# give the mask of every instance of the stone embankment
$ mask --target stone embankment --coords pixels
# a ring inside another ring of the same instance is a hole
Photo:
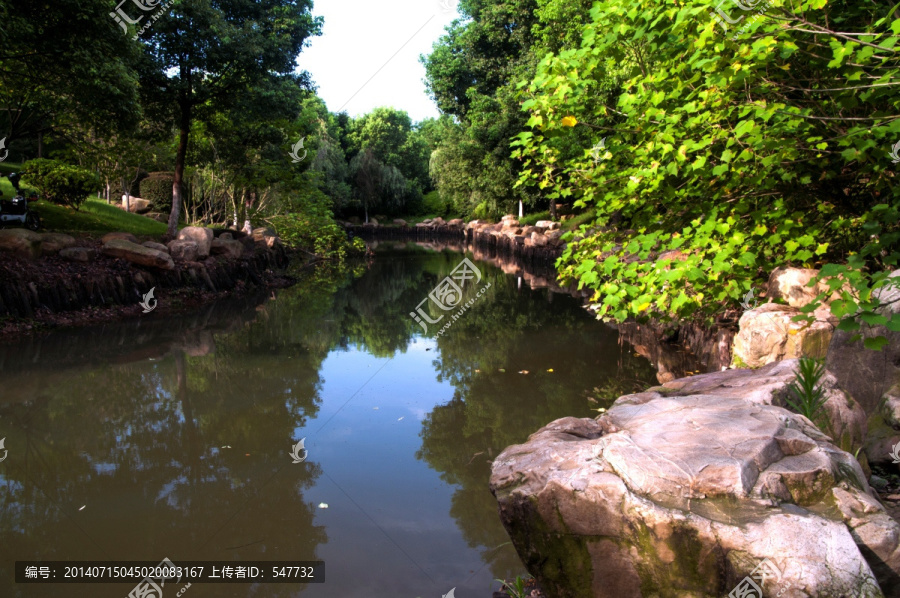
[[[494,224],[479,220],[466,223],[460,219],[445,221],[441,218],[430,219],[412,226],[401,220],[395,220],[392,226],[380,226],[376,221],[361,225],[344,223],[345,228],[363,239],[372,240],[465,241],[469,247],[489,254],[513,257],[523,264],[552,266],[565,248],[565,244],[561,238],[563,234],[557,222],[539,221],[533,225],[521,225],[513,215],[506,215],[500,222]]]
[[[151,289],[166,290],[193,288],[215,293],[232,290],[245,285],[264,286],[272,271],[287,266],[287,255],[276,234],[271,229],[257,228],[249,236],[236,231],[219,231],[198,227],[185,227],[166,245],[150,241],[142,242],[129,233],[109,233],[97,241],[55,233],[38,234],[24,229],[0,230],[0,255],[7,256],[0,268],[0,316],[32,318],[41,313],[53,314],[93,307],[137,305]]]

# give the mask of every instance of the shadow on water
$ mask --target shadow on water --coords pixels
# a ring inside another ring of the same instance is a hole
[[[488,486],[491,460],[508,445],[521,442],[546,423],[563,416],[592,417],[618,395],[654,384],[652,366],[619,343],[617,332],[594,320],[573,297],[529,287],[497,267],[476,260],[486,292],[478,298],[466,291],[473,304],[439,337],[436,323],[425,330],[409,315],[461,261],[461,254],[409,246],[391,249],[355,271],[319,268],[292,288],[235,302],[219,302],[200,312],[164,319],[149,318],[19,340],[0,347],[0,433],[10,454],[0,466],[0,596],[125,596],[130,588],[121,585],[15,586],[10,576],[14,560],[204,560],[327,560],[328,582],[314,585],[200,586],[189,591],[198,596],[439,596],[453,587],[487,595],[491,579],[525,573],[499,520]],[[301,437],[309,437],[310,460],[293,465],[286,451]],[[330,501],[329,511],[315,506]]]

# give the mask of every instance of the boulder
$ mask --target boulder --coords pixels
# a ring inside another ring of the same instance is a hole
[[[144,199],[135,197],[131,197],[128,203],[128,211],[138,214],[145,214],[151,211],[153,206],[151,201]],[[121,206],[123,210],[126,207],[124,195]]]
[[[477,219],[466,224],[466,229],[478,229],[484,225],[490,224],[483,220]]]
[[[828,284],[820,283],[811,287],[807,285],[819,274],[819,270],[789,267],[779,267],[772,271],[769,276],[766,296],[769,301],[783,300],[793,307],[803,307],[811,303],[820,292],[828,290]]]
[[[168,242],[168,247],[169,253],[174,260],[186,262],[194,262],[200,259],[200,250],[199,246],[196,242],[189,240],[176,240]]]
[[[194,242],[197,246],[199,259],[204,259],[209,256],[210,252],[211,243],[214,237],[212,229],[202,227],[190,226],[184,228],[179,231],[176,240],[183,241],[189,241]]]
[[[244,250],[244,245],[239,241],[219,237],[219,238],[213,240],[211,247],[211,255],[223,255],[229,258],[240,258]]]
[[[758,404],[739,398],[708,395],[669,397],[656,391],[621,397],[599,420],[564,418],[545,426],[521,445],[508,446],[492,463],[491,489],[499,504],[500,517],[521,559],[548,595],[562,598],[666,596],[720,597],[739,589],[751,574],[763,591],[740,596],[858,596],[861,587],[872,587],[871,596],[881,596],[900,572],[900,527],[873,497],[860,466],[851,455],[834,447],[807,419],[775,406]],[[759,567],[772,567],[772,574],[760,577]]]
[[[737,369],[709,373],[665,382],[660,390],[666,396],[710,395],[744,399],[755,404],[788,407],[787,399],[792,396],[787,386],[795,380],[798,371],[799,359],[789,359],[770,364],[755,370]],[[818,385],[823,390],[825,401],[824,406],[825,416],[821,422],[814,422],[842,449],[852,453],[863,444],[867,433],[866,414],[861,405],[841,387],[836,377],[826,370]]]
[[[169,253],[169,249],[165,244],[149,241],[140,244],[145,247],[146,247],[167,253]]]
[[[555,222],[546,220],[540,220],[535,223],[536,227],[545,229],[546,230],[554,230],[558,229],[560,225],[559,222]]]
[[[84,247],[72,247],[59,250],[59,256],[67,261],[87,263],[94,261],[96,257],[97,253],[95,249]]]
[[[394,219],[393,222],[394,225],[403,227],[407,226],[407,222],[405,220],[401,219]]]
[[[102,249],[102,254],[123,259],[133,263],[144,266],[165,270],[170,270],[174,269],[174,263],[171,256],[164,252],[149,248],[143,246],[123,239],[113,238],[106,242]]]
[[[0,251],[4,251],[11,252],[23,257],[31,259],[35,259],[41,256],[42,250],[42,235],[29,230],[18,228],[0,230]]]
[[[835,331],[827,351],[826,368],[834,374],[840,385],[858,400],[867,414],[869,433],[866,445],[867,457],[871,463],[891,462],[890,449],[900,441],[900,411],[896,411],[900,406],[900,333],[891,331],[884,325],[870,325],[862,323],[859,331]],[[896,313],[900,312],[900,287],[888,286],[876,290],[872,295],[883,304],[876,312],[889,319]],[[878,351],[864,348],[863,340],[879,336],[885,337],[888,342]],[[900,283],[900,270],[891,273],[890,279]],[[856,335],[860,336],[860,340],[853,340]]]
[[[431,220],[431,224],[434,226],[442,226],[446,224],[443,218],[439,217],[437,217]]]
[[[535,231],[531,236],[531,241],[533,246],[542,247],[546,246],[549,242],[549,238],[545,235]]]
[[[460,228],[464,227],[464,221],[459,218],[455,218],[457,219],[452,219],[447,222],[447,225],[456,228]]]
[[[428,223],[424,221],[416,224],[416,228],[430,228],[431,225]]]
[[[503,216],[502,215],[501,222],[512,221],[517,221],[517,217],[512,214],[508,214]]]
[[[234,237],[232,233],[228,232],[222,232],[217,238],[224,241],[229,240],[227,241],[234,240]]]
[[[124,240],[137,245],[141,243],[133,234],[125,232],[111,232],[106,234],[101,237],[101,242],[105,244],[112,240]]]
[[[53,255],[58,254],[61,250],[76,246],[76,239],[72,236],[60,233],[44,233],[41,235],[42,241],[41,250],[43,255]]]
[[[146,217],[152,219],[159,222],[166,223],[168,222],[169,215],[157,212],[149,212],[143,215]]]
[[[771,303],[767,303],[743,313],[739,321],[740,330],[734,339],[733,353],[735,366],[753,368],[777,361],[804,356],[818,358],[825,357],[835,329],[834,323],[821,311],[816,314],[819,318],[810,324],[790,321],[800,313],[799,308]]]

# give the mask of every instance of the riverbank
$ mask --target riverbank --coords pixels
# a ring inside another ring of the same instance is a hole
[[[289,255],[275,235],[266,231],[240,240],[230,238],[239,232],[214,231],[192,227],[184,236],[199,235],[199,241],[174,240],[168,246],[152,241],[141,241],[128,233],[110,233],[99,239],[88,236],[75,237],[53,233],[39,235],[18,229],[3,231],[5,246],[0,264],[0,333],[5,335],[26,334],[59,327],[81,326],[114,320],[139,317],[145,313],[170,314],[195,308],[224,297],[241,296],[258,289],[280,288],[294,284],[294,278],[284,272],[290,261],[303,263],[304,257]]]

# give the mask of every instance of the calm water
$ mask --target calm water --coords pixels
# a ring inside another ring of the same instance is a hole
[[[373,264],[342,275],[320,269],[295,287],[269,295],[213,305],[203,311],[170,319],[150,314],[140,320],[0,344],[0,434],[9,456],[0,464],[0,596],[124,598],[135,584],[15,585],[11,577],[14,560],[324,560],[328,581],[313,585],[193,585],[183,594],[189,598],[234,596],[375,597],[440,597],[455,586],[457,598],[488,597],[496,579],[525,573],[499,521],[488,485],[491,458],[555,418],[585,415],[638,384],[653,385],[653,369],[570,297],[531,289],[491,265],[476,262],[483,279],[466,281],[464,300],[473,303],[440,338],[435,324],[426,332],[408,315],[461,260],[460,253],[410,250],[381,253]],[[289,454],[294,442],[306,437],[307,461],[294,465]],[[429,302],[432,320],[442,313]]]

